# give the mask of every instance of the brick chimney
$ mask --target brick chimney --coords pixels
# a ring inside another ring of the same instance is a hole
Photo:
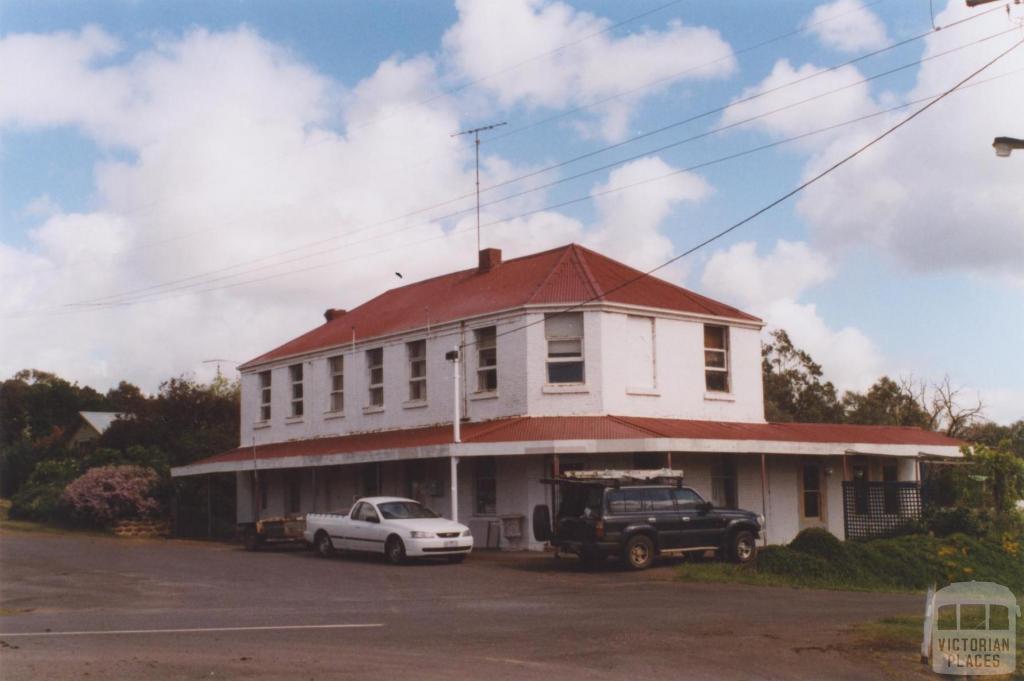
[[[340,317],[346,314],[347,310],[343,309],[329,308],[324,312],[324,317],[327,322],[329,322],[336,318]]]
[[[487,248],[479,251],[479,260],[478,273],[485,273],[490,271],[500,265],[502,261],[502,250],[495,248]]]

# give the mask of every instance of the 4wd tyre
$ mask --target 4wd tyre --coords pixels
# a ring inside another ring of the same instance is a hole
[[[332,542],[328,534],[323,531],[319,531],[314,540],[314,550],[319,557],[326,558],[331,557],[334,553],[335,550]]]
[[[729,557],[734,563],[745,564],[751,562],[756,556],[757,547],[756,544],[756,538],[753,533],[747,530],[741,530],[732,535],[729,544],[727,548]]]
[[[406,552],[404,544],[400,538],[396,536],[392,536],[387,542],[385,548],[386,559],[393,565],[400,565],[406,563]]]
[[[641,570],[649,568],[653,563],[656,555],[656,551],[654,543],[650,538],[644,535],[634,535],[626,544],[624,551],[624,559],[627,566],[633,570]]]

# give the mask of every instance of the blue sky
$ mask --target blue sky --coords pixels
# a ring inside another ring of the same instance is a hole
[[[372,225],[472,190],[472,148],[450,132],[502,119],[510,124],[484,142],[484,186],[624,141],[620,147],[489,194],[492,198],[608,164],[845,85],[844,91],[490,208],[483,241],[517,255],[576,239],[639,267],[653,266],[764,205],[911,111],[881,113],[863,123],[663,180],[656,176],[941,92],[1014,42],[1012,17],[997,11],[792,86],[793,79],[930,31],[927,2],[840,0],[832,2],[553,2],[513,0],[500,4],[420,2],[5,2],[0,9],[0,56],[9,67],[0,78],[0,214],[2,235],[4,374],[33,365],[102,387],[126,377],[150,389],[172,374],[208,374],[207,358],[246,359],[315,324],[322,307],[353,305],[394,283],[383,272],[427,276],[472,263],[471,221],[435,219]],[[1017,357],[1024,334],[1024,237],[1020,223],[1024,158],[997,159],[988,147],[994,135],[1016,133],[1024,56],[1014,52],[978,78],[1003,77],[956,94],[814,188],[662,274],[694,289],[747,308],[791,332],[841,387],[862,389],[883,373],[951,380],[983,396],[998,421],[1024,416],[1024,363]],[[780,84],[779,91],[636,142],[629,139]],[[537,214],[535,210],[637,180],[644,186]],[[357,228],[378,241],[300,249]],[[984,12],[935,2],[939,26]],[[857,87],[856,81],[945,50],[963,48]],[[281,251],[293,249],[305,259],[282,263]],[[223,267],[254,260],[261,270]],[[375,235],[405,225],[401,235]]]

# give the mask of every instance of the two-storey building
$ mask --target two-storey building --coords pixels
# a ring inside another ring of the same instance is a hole
[[[564,470],[586,468],[683,468],[689,484],[717,504],[763,512],[768,542],[787,542],[803,527],[823,526],[839,536],[895,526],[919,510],[919,462],[925,458],[959,456],[959,441],[914,428],[768,423],[764,419],[760,334],[763,322],[754,316],[643,273],[575,244],[503,262],[499,249],[481,250],[478,267],[392,289],[352,310],[327,309],[322,325],[242,365],[241,441],[239,448],[171,471],[176,476],[233,472],[237,478],[237,520],[348,507],[359,496],[381,493],[413,497],[472,526],[478,545],[536,549],[544,546],[532,536],[529,520],[534,506],[551,503],[551,488],[540,481]]]

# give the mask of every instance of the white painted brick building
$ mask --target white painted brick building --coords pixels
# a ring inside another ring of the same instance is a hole
[[[393,289],[351,311],[328,310],[322,325],[243,365],[240,448],[172,471],[177,476],[235,472],[239,522],[294,513],[348,507],[357,496],[380,492],[414,497],[472,526],[479,545],[537,549],[544,546],[533,538],[528,520],[535,505],[548,503],[550,491],[540,480],[566,468],[661,467],[669,463],[686,471],[688,484],[719,505],[735,505],[765,514],[768,541],[787,542],[803,527],[823,526],[842,537],[851,515],[886,515],[890,524],[909,512],[887,493],[877,510],[865,488],[843,490],[844,481],[915,482],[921,458],[958,456],[958,442],[919,429],[765,423],[760,350],[760,319],[642,273],[579,246],[568,246],[504,262],[496,249],[481,251],[479,267]],[[453,415],[460,413],[461,442],[454,442]],[[458,402],[454,364],[445,355],[458,349]],[[456,506],[452,503],[452,471],[457,471]]]

